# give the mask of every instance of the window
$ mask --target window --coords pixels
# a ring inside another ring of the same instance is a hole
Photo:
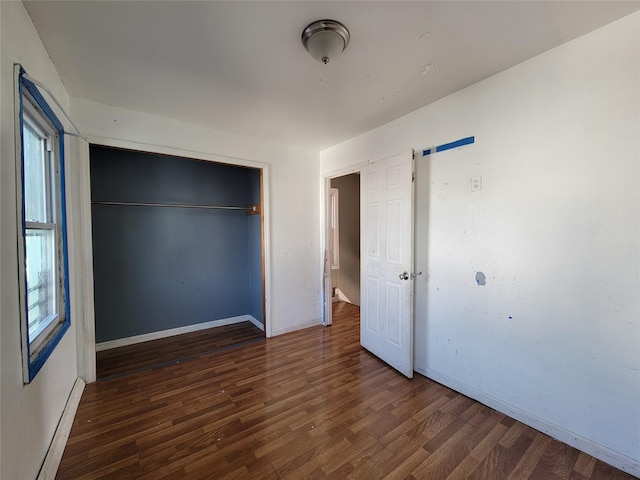
[[[64,154],[63,127],[34,84],[23,78],[21,73],[19,77],[19,101],[18,186],[18,204],[19,239],[18,243],[23,363],[25,384],[30,382],[42,367],[70,325],[68,293],[64,182]]]

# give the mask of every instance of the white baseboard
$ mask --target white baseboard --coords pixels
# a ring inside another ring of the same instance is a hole
[[[632,475],[640,477],[640,462],[591,440],[541,418],[510,404],[486,394],[444,374],[422,366],[414,365],[415,371],[429,378],[515,419],[527,425],[552,437]]]
[[[249,321],[255,326],[264,332],[265,328],[264,329],[264,324],[260,322],[254,317],[252,315],[248,315],[248,321]]]
[[[336,288],[336,296],[339,302],[340,301],[346,302],[348,303],[352,303],[344,293],[338,288]]]
[[[287,327],[272,330],[272,337],[308,328],[322,325],[322,319],[319,318],[313,321],[302,323]]]
[[[211,328],[249,321],[264,331],[264,326],[251,315],[243,315],[239,316],[222,319],[160,331],[109,341],[98,343],[96,345],[96,352],[135,344],[167,337],[194,332],[206,329]]]
[[[61,418],[55,431],[53,439],[46,454],[44,462],[38,475],[37,480],[54,480],[64,452],[77,409],[79,405],[85,385],[85,383],[81,378],[77,378],[68,399]]]

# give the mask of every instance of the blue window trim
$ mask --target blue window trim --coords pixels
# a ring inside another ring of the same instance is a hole
[[[30,345],[27,337],[26,345],[27,351],[28,375],[29,383],[34,379],[71,325],[69,288],[66,210],[66,198],[64,162],[64,127],[41,94],[38,88],[23,76],[26,72],[21,67],[19,86],[20,112],[19,116],[20,124],[20,144],[21,177],[23,185],[22,192],[22,233],[23,249],[25,256],[21,261],[26,262],[26,234],[24,184],[24,149],[23,130],[24,122],[23,95],[25,90],[29,93],[39,109],[54,127],[58,135],[57,141],[59,150],[59,154],[57,159],[59,171],[60,206],[61,214],[60,224],[61,228],[62,252],[62,258],[64,277],[65,319],[56,329],[53,334],[35,358],[31,359]],[[28,325],[23,330],[23,335],[28,335]],[[22,322],[28,322],[25,311]],[[25,280],[25,293],[26,291],[26,277]]]

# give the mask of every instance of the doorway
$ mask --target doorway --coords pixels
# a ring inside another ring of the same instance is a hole
[[[334,301],[343,301],[360,307],[360,173],[354,173],[331,179],[331,189],[337,191],[336,204],[331,208],[337,222],[330,222],[337,227],[332,233],[336,232],[332,260],[332,297]]]
[[[325,277],[327,292],[332,304],[328,310],[334,312],[340,308],[339,302],[349,304],[359,309],[360,303],[360,172],[354,172],[327,179],[328,197],[327,214],[327,256],[326,269],[331,272]],[[329,324],[333,323],[333,314],[331,319]]]
[[[361,299],[360,340],[363,347],[410,379],[413,375],[413,248],[413,203],[415,175],[413,150],[407,150],[380,160],[369,162],[357,170],[360,174],[360,195],[361,215],[359,226],[361,237],[360,259],[361,267]],[[324,265],[324,325],[332,325],[331,293],[333,288],[331,267],[333,254],[329,237],[331,230],[331,181],[340,174],[325,176],[325,216],[326,226]]]

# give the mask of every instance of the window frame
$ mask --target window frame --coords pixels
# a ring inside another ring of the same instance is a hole
[[[17,107],[16,132],[16,180],[18,233],[18,264],[20,319],[23,365],[23,380],[25,384],[31,382],[44,365],[70,326],[71,322],[69,288],[66,210],[64,129],[61,123],[35,85],[24,77],[24,70],[20,68],[17,73],[16,103]],[[55,313],[51,315],[45,327],[31,340],[29,333],[28,294],[26,272],[26,247],[27,231],[36,229],[53,231],[53,266],[55,273]],[[45,151],[50,152],[48,164],[45,168],[49,170],[44,184],[48,198],[46,202],[48,212],[46,222],[26,221],[24,129],[26,125],[51,144]]]

